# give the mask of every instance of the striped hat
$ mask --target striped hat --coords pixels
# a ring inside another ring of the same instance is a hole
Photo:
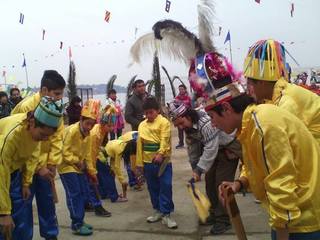
[[[47,126],[57,128],[63,115],[63,107],[62,100],[53,102],[50,98],[44,97],[42,97],[39,103],[34,112],[34,116],[38,121]]]
[[[183,104],[176,104],[175,102],[171,102],[167,104],[169,113],[169,117],[170,116],[172,121],[173,121],[184,114],[187,110],[188,108],[185,104],[181,103]]]

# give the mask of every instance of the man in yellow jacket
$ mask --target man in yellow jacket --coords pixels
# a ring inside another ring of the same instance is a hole
[[[104,153],[99,159],[97,163],[100,162],[99,164],[102,165],[100,173],[99,183],[100,191],[110,198],[111,202],[124,202],[128,200],[125,195],[126,189],[128,184],[124,177],[122,171],[121,166],[122,158],[126,163],[126,164],[130,165],[130,158],[136,155],[136,145],[138,133],[137,131],[131,131],[126,133],[117,139],[109,141],[106,145],[104,149]],[[115,182],[115,175],[120,183],[122,187],[124,194],[118,194]],[[100,182],[106,182],[105,186],[100,186]],[[107,158],[111,161],[109,163]],[[99,170],[98,172],[98,178],[99,176]]]
[[[96,170],[93,165],[91,147],[90,132],[95,124],[99,115],[100,109],[100,101],[91,99],[89,99],[84,105],[81,113],[80,122],[73,124],[66,128],[64,132],[62,162],[58,167],[58,171],[66,193],[67,204],[72,222],[71,227],[74,234],[86,236],[93,234],[92,226],[84,223],[85,209],[85,201],[88,194],[88,188],[87,177],[84,173],[88,174],[93,182],[97,183]],[[111,216],[111,214],[103,208],[99,200],[99,206],[97,206],[96,211],[98,210],[103,211],[105,216]]]
[[[250,188],[257,199],[261,201],[263,206],[267,209],[272,229],[272,239],[277,240],[300,239],[320,239],[320,196],[318,192],[320,185],[319,170],[320,152],[319,145],[302,121],[292,114],[276,106],[269,104],[254,105],[254,99],[245,94],[238,83],[231,83],[216,90],[206,109],[211,117],[213,125],[228,133],[238,130],[238,140],[242,143],[243,155],[243,170],[240,178],[233,182],[224,182],[220,187],[220,193],[223,187],[228,186],[232,188],[235,193],[244,188]]]
[[[5,235],[9,235],[13,228],[12,237],[13,240],[31,240],[33,236],[33,230],[32,208],[27,207],[32,206],[30,202],[30,185],[32,181],[32,177],[39,162],[40,150],[40,146],[39,141],[46,141],[56,131],[62,116],[62,108],[50,100],[43,98],[34,111],[14,115],[0,120],[0,203],[0,225],[3,235],[0,232],[0,240],[7,239]]]
[[[62,117],[58,129],[55,134],[46,141],[41,142],[40,153],[40,161],[37,166],[36,173],[33,178],[32,185],[32,193],[28,208],[32,209],[32,201],[35,194],[36,197],[37,207],[39,219],[39,228],[41,237],[48,239],[56,239],[59,232],[51,184],[54,180],[56,172],[56,166],[61,163],[62,141],[62,137],[64,125],[63,124],[63,120]],[[35,110],[40,101],[41,97],[48,97],[57,103],[62,104],[63,93],[66,83],[62,76],[57,71],[52,70],[45,71],[41,80],[41,84],[39,92],[21,101],[13,110],[10,114],[24,113]],[[27,214],[32,214],[31,209]]]
[[[259,103],[272,103],[290,112],[303,121],[316,140],[320,145],[320,97],[314,93],[302,87],[288,82],[288,71],[286,68],[286,51],[284,46],[277,41],[269,39],[259,41],[250,48],[244,64],[244,74],[247,79],[247,85],[249,93]]]

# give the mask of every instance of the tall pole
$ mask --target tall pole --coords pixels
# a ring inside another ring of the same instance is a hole
[[[233,66],[232,53],[231,40],[230,38],[229,43],[230,57],[231,63]]]
[[[27,82],[27,90],[29,88],[28,77],[27,67],[25,66],[26,82]]]

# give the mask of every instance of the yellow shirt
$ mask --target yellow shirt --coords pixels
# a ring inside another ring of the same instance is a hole
[[[312,134],[320,145],[320,97],[314,93],[297,85],[288,83],[285,79],[281,78],[276,82],[273,93],[272,99],[272,103],[280,107],[285,109],[293,114],[301,120],[302,120]]]
[[[61,122],[56,132],[50,137],[48,141],[42,141],[41,144],[40,162],[37,168],[45,166],[48,164],[53,165],[59,165],[62,160],[62,140],[64,127],[63,120],[61,117]],[[39,92],[35,94],[24,99],[12,110],[11,115],[19,113],[26,113],[34,110],[40,102],[41,97]]]
[[[171,127],[170,123],[166,118],[159,114],[153,122],[148,122],[147,119],[141,122],[138,129],[139,134],[137,144],[137,149],[136,166],[143,166],[143,162],[147,163],[151,163],[156,154],[161,154],[165,157],[170,158],[171,154]],[[156,151],[143,151],[144,144],[159,144],[159,149]]]
[[[273,105],[267,104],[249,106],[243,113],[242,126],[240,134],[238,138],[242,145],[244,166],[241,176],[248,178],[250,187],[256,198],[260,200],[269,213],[270,223],[273,228],[284,228],[287,226],[290,232],[310,232],[320,230],[320,196],[319,192],[320,186],[320,148],[316,141],[301,120],[300,120],[290,113]]]
[[[64,131],[63,141],[62,162],[58,167],[59,174],[69,173],[73,172],[78,173],[83,173],[74,165],[81,161],[85,161],[87,165],[88,171],[90,173],[94,172],[93,168],[91,165],[92,161],[87,160],[91,158],[91,154],[90,147],[91,141],[90,136],[84,138],[80,130],[80,123],[78,122],[67,127]]]
[[[0,150],[1,148],[0,157],[0,214],[11,214],[11,201],[9,193],[10,191],[10,174],[17,170],[25,169],[23,178],[26,186],[30,184],[35,170],[40,152],[39,143],[33,140],[31,135],[27,129],[26,114],[16,114],[16,115],[7,117],[0,120]],[[31,179],[27,177],[31,175]]]
[[[98,159],[99,151],[100,153],[100,148],[103,144],[104,139],[106,135],[106,132],[103,131],[102,128],[101,124],[95,124],[95,125],[90,132],[91,144],[91,156],[92,166],[95,170],[96,168],[96,160]]]
[[[111,168],[115,173],[118,179],[121,184],[125,182],[124,176],[123,176],[121,168],[121,163],[123,152],[128,142],[133,139],[133,135],[137,133],[137,131],[130,131],[121,136],[119,139],[109,141],[105,146],[105,150],[108,155],[111,159],[110,164],[111,164]]]

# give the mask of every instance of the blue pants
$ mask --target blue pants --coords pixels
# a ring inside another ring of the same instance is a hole
[[[169,162],[164,171],[160,177],[157,176],[159,171],[160,165],[152,163],[144,163],[144,173],[146,180],[151,200],[152,205],[154,209],[159,211],[164,214],[170,214],[174,209],[174,205],[172,199],[172,164]]]
[[[98,160],[96,164],[98,173],[97,176],[98,176],[99,186],[98,186],[100,194],[103,199],[108,198],[110,198],[111,202],[115,202],[118,198],[119,197],[116,186],[115,182],[115,178],[111,173],[111,169],[109,165]]]
[[[320,238],[320,231],[315,231],[317,232],[303,233],[290,233],[289,236],[289,240],[319,240]],[[276,235],[276,231],[272,230],[271,234],[272,240],[277,240]]]
[[[28,201],[28,207],[32,209],[32,200],[35,194],[37,207],[39,221],[40,231],[40,236],[44,238],[57,237],[59,232],[58,228],[58,224],[56,214],[55,203],[54,205],[52,190],[50,182],[36,174],[35,174],[33,178],[33,182],[31,186],[31,201]]]
[[[84,197],[84,202],[85,204],[89,204],[93,206],[94,207],[101,206],[102,204],[101,202],[96,195],[96,193],[93,185],[90,183],[88,178],[87,175],[83,174],[82,174],[81,178],[80,176],[82,187],[83,188],[85,192]]]
[[[132,170],[131,171],[130,158],[130,152],[128,151],[124,151],[122,156],[123,156],[124,161],[124,165],[126,169],[128,177],[129,182],[129,186],[131,187],[137,184],[136,178]]]
[[[22,173],[17,170],[11,174],[10,189],[10,195],[12,206],[12,217],[15,224],[15,227],[12,233],[12,240],[32,240],[33,234],[33,221],[32,208],[27,207],[30,203],[32,207],[32,202],[31,198],[25,201],[23,200],[22,195]],[[0,240],[3,240],[4,238],[0,232]]]
[[[70,217],[72,221],[71,227],[74,231],[75,230],[79,228],[83,225],[83,222],[85,214],[84,206],[85,202],[84,203],[84,198],[86,191],[83,187],[82,180],[83,182],[83,174],[81,174],[72,172],[70,173],[59,174],[66,193],[66,197],[67,205],[68,208],[70,213]]]

